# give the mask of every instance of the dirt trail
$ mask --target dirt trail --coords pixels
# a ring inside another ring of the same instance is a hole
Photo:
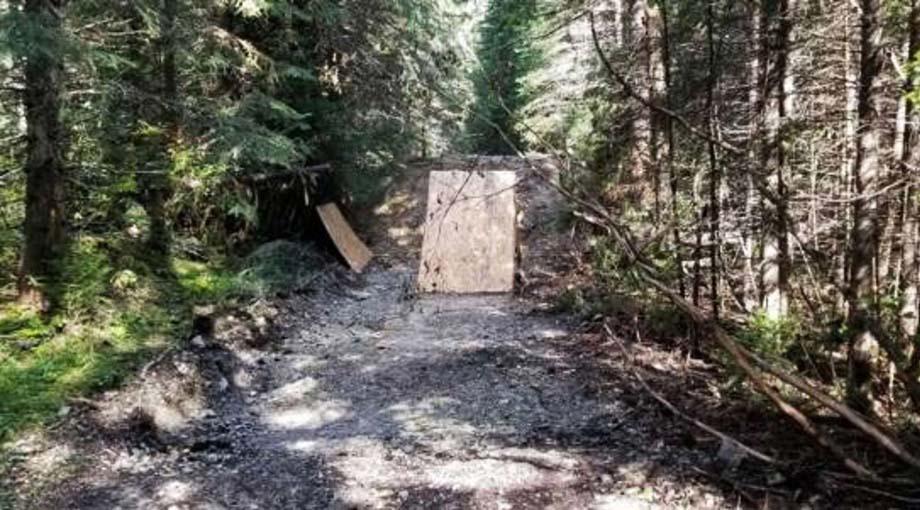
[[[19,467],[21,508],[123,509],[164,510],[379,508],[444,508],[467,509],[555,508],[637,509],[656,508],[736,508],[737,500],[700,481],[691,468],[709,462],[702,452],[663,441],[672,422],[634,411],[635,398],[610,385],[602,361],[578,347],[571,318],[543,311],[534,301],[518,297],[416,297],[410,291],[415,273],[411,263],[378,264],[359,278],[334,269],[315,282],[311,294],[294,296],[279,304],[273,343],[268,346],[200,341],[151,369],[150,381],[107,396],[100,406],[74,418],[55,438],[21,446],[28,459]],[[165,411],[139,416],[117,412],[107,417],[107,409],[128,409],[144,400],[157,384]]]

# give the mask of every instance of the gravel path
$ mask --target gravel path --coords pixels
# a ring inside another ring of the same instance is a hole
[[[290,299],[279,318],[281,342],[272,349],[219,350],[212,344],[169,363],[197,365],[197,377],[209,388],[188,422],[174,434],[158,433],[146,441],[137,423],[72,435],[70,444],[46,445],[30,459],[59,457],[54,481],[22,497],[23,508],[125,509],[162,510],[382,508],[454,508],[458,509],[577,508],[615,509],[736,507],[717,490],[698,483],[688,467],[704,461],[697,452],[664,444],[656,427],[667,425],[642,418],[608,388],[593,358],[572,355],[571,323],[563,317],[537,311],[513,297],[413,297],[399,291],[412,276],[405,270],[377,270],[360,279],[330,277],[319,293]],[[126,408],[125,395],[111,397],[112,406]]]

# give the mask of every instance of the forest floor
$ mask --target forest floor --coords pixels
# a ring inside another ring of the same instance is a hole
[[[352,275],[333,260],[297,293],[218,318],[213,336],[192,337],[186,347],[153,360],[129,386],[89,400],[76,400],[53,430],[19,439],[1,466],[9,495],[5,503],[16,509],[115,509],[164,510],[380,508],[447,508],[464,509],[565,508],[628,509],[749,507],[753,502],[721,477],[741,462],[716,442],[703,438],[640,392],[606,340],[584,330],[578,320],[549,306],[544,291],[558,268],[553,263],[564,263],[566,231],[542,221],[524,227],[523,244],[532,248],[522,262],[525,293],[513,296],[417,296],[412,292],[416,264],[413,254],[420,218],[417,189],[405,188],[377,211],[381,219],[370,233],[380,257],[364,275]],[[676,358],[660,347],[642,347],[649,365],[661,367],[660,378],[687,392],[707,385],[670,374],[665,366]],[[558,207],[543,189],[523,195],[525,212],[544,211]],[[823,508],[831,503],[815,492],[796,494],[797,508]],[[767,508],[785,508],[783,500],[758,499]],[[701,379],[706,369],[696,368],[692,378]]]

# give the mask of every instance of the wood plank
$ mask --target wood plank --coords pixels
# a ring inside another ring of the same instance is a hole
[[[320,218],[336,247],[348,264],[356,272],[361,273],[373,257],[371,250],[360,240],[335,203],[327,203],[317,207]]]
[[[435,171],[430,174],[427,212],[418,282],[419,291],[433,293],[503,293],[513,291],[515,264],[516,227],[515,189],[516,173],[512,171]]]

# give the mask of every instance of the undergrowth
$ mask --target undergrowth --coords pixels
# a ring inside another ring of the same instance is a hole
[[[48,291],[55,305],[53,312],[45,316],[18,306],[12,298],[12,280],[1,281],[5,294],[0,306],[0,445],[14,438],[19,432],[48,424],[65,411],[69,399],[112,388],[125,381],[149,358],[180,343],[189,330],[195,305],[231,306],[289,288],[305,277],[317,259],[304,255],[305,248],[286,242],[269,243],[247,258],[239,261],[213,256],[207,261],[155,254],[145,249],[142,242],[125,235],[84,236],[73,241],[59,263],[54,282],[49,282]],[[3,267],[3,274],[13,274],[12,268]]]

